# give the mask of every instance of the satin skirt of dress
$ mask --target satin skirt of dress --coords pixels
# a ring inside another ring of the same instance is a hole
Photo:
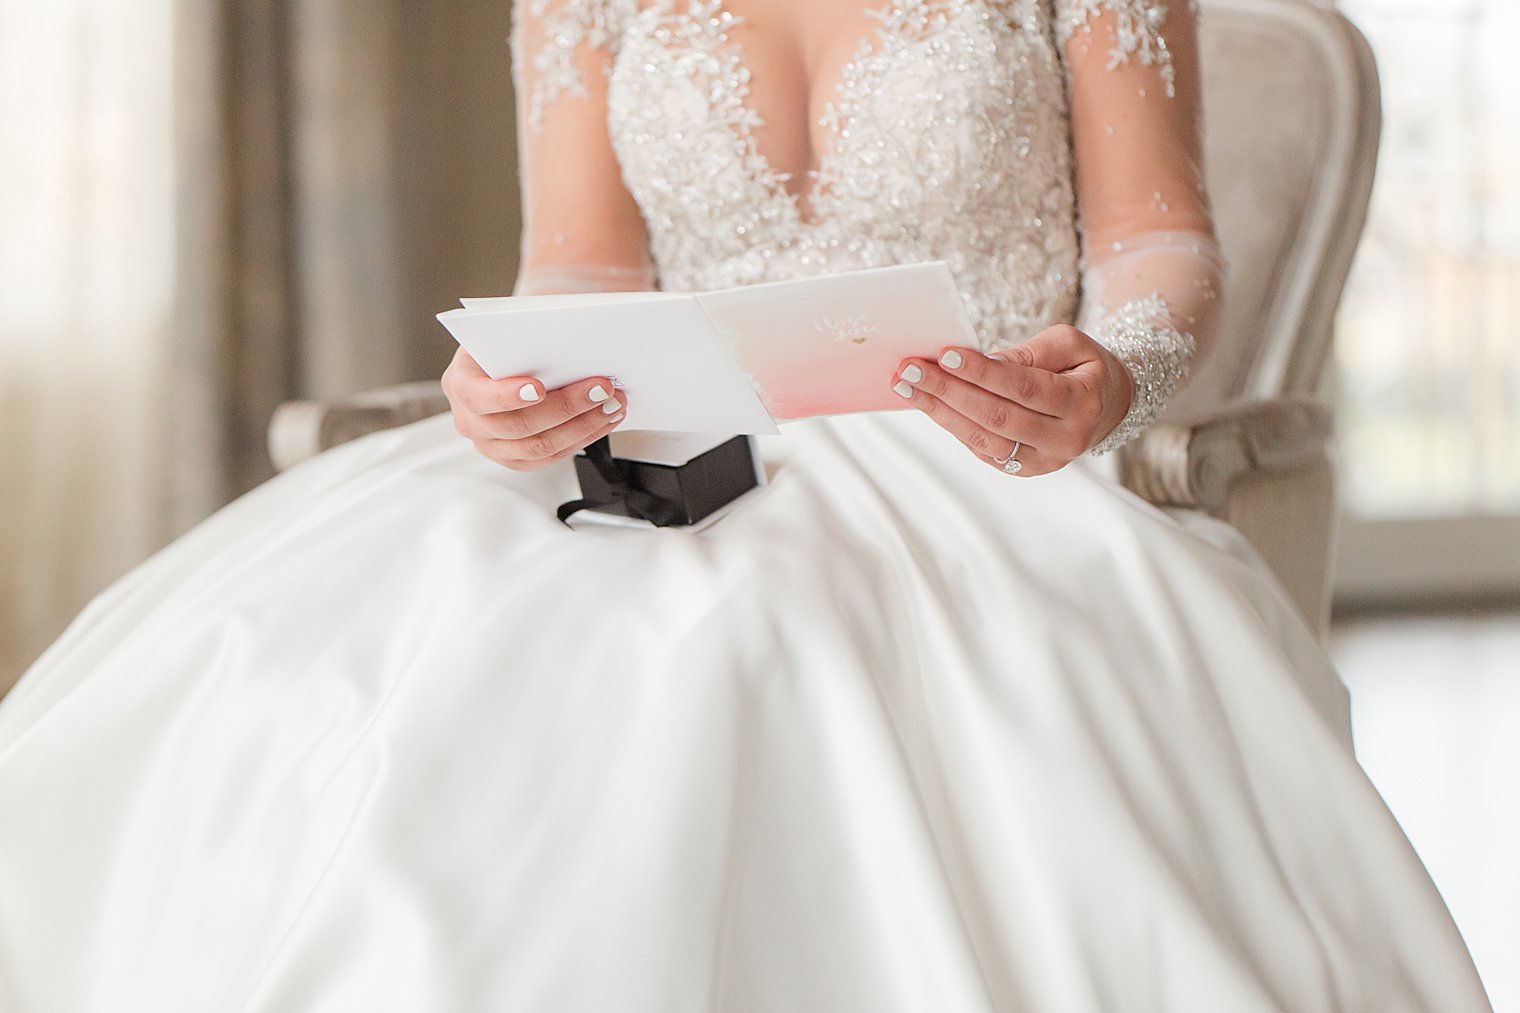
[[[235,503],[101,595],[0,706],[0,1008],[14,1013],[288,1011],[1051,1011],[1479,1011],[1488,1004],[1438,893],[1351,753],[1346,695],[1324,654],[1257,557],[1222,523],[1181,520],[1142,502],[1085,462],[1045,479],[1011,479],[982,464],[916,413],[812,420],[763,441],[771,485],[705,533],[565,529],[552,508],[576,492],[568,467],[519,476],[480,459],[442,417],[362,440],[315,459]]]

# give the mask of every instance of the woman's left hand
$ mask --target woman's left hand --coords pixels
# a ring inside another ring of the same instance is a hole
[[[1108,435],[1126,417],[1133,395],[1133,379],[1124,365],[1106,348],[1073,326],[1056,324],[1015,347],[988,356],[968,348],[947,348],[936,362],[925,359],[904,359],[892,389],[953,435],[985,462],[1002,470],[1017,441],[1021,475],[1036,476],[1056,472]]]

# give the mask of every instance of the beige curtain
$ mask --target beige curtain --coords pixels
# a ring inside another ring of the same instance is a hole
[[[144,555],[271,474],[263,439],[268,418],[282,399],[333,395],[440,374],[453,349],[432,315],[467,294],[510,292],[516,265],[516,195],[507,43],[510,3],[474,0],[425,5],[394,0],[133,0],[57,0],[57,7],[0,0],[4,57],[25,46],[16,30],[66,10],[57,66],[25,82],[37,97],[38,120],[60,122],[59,134],[86,134],[114,116],[124,136],[114,158],[79,149],[79,139],[43,137],[40,147],[70,164],[62,175],[41,168],[23,181],[27,189],[62,188],[57,215],[36,227],[64,237],[45,257],[53,286],[40,295],[49,313],[26,313],[36,300],[6,286],[0,307],[0,546],[5,550],[0,618],[0,689],[9,684],[90,596]],[[130,221],[97,206],[95,190],[125,174],[156,198],[126,198]],[[103,259],[123,274],[84,311],[70,306],[102,283],[93,271]],[[37,256],[9,230],[1,241],[5,265]],[[88,86],[101,88],[104,112],[80,105]],[[115,55],[112,80],[101,82],[103,53]]]
[[[165,227],[172,211],[172,125],[167,109],[170,0],[141,0],[129,6],[88,0],[0,0],[0,371],[0,691],[88,594],[151,549],[158,506],[152,474],[159,460],[153,416],[172,326],[173,253]]]

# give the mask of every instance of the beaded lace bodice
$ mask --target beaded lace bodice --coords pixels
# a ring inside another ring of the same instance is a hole
[[[1073,316],[1077,297],[1077,247],[1061,84],[1051,41],[972,3],[919,2],[894,4],[879,14],[876,37],[862,40],[823,116],[828,142],[800,197],[770,165],[751,134],[755,113],[745,104],[748,72],[717,2],[703,3],[699,12],[671,13],[669,2],[641,12],[611,73],[608,121],[627,183],[644,212],[661,281],[676,287],[702,289],[853,268],[938,259],[949,260],[985,343],[1002,344],[1031,334],[1046,322]],[[680,144],[660,143],[668,132],[682,135]],[[694,161],[704,172],[685,171]]]
[[[1076,322],[1082,297],[1084,328],[1119,352],[1152,405],[1125,422],[1131,432],[1152,417],[1180,380],[1219,272],[1193,147],[1174,165],[1145,176],[1141,200],[1122,179],[1113,189],[1142,206],[1079,221],[1076,122],[1093,104],[1075,73],[1073,54],[1090,54],[1123,97],[1109,103],[1099,137],[1121,155],[1148,124],[1132,109],[1177,106],[1177,74],[1161,0],[896,0],[866,5],[854,53],[812,90],[807,140],[789,145],[811,164],[795,172],[773,163],[755,75],[786,71],[747,36],[754,7],[742,18],[718,0],[519,0],[516,35],[525,199],[524,273],[518,291],[658,285],[669,290],[698,290],[939,258],[949,262],[986,350],[1007,347],[1056,322]],[[591,169],[568,161],[606,164],[613,178],[593,183]],[[591,201],[592,215],[565,209],[565,201]],[[1093,278],[1095,265],[1116,264],[1106,279]],[[1085,225],[1089,257],[1083,258],[1078,225]],[[596,235],[618,222],[625,236]],[[1179,296],[1192,322],[1175,317]],[[1118,173],[1093,173],[1100,188]],[[1107,289],[1107,306],[1094,304],[1097,289]],[[586,193],[588,183],[616,193]],[[585,178],[567,191],[566,176]]]

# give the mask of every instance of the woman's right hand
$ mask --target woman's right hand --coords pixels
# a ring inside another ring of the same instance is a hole
[[[548,393],[536,377],[490,378],[463,348],[459,348],[442,379],[442,387],[451,405],[456,430],[474,444],[478,452],[493,461],[515,471],[536,472],[570,456],[613,431],[625,416],[624,406],[608,377],[590,377]]]

